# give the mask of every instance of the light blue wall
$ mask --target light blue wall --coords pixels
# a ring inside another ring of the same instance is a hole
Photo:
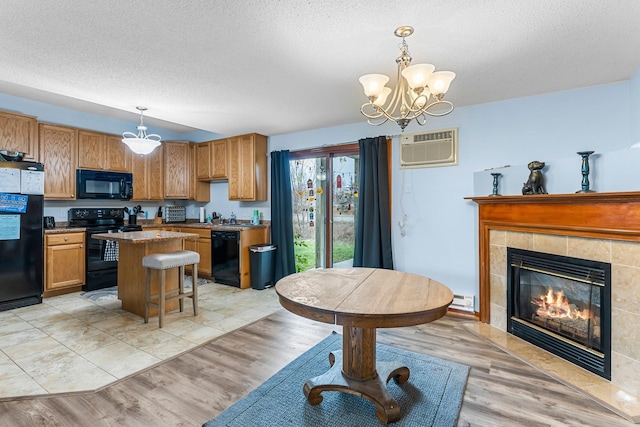
[[[610,153],[611,160],[633,159],[627,148],[631,143],[630,103],[630,82],[459,108],[448,116],[431,119],[424,129],[412,123],[407,133],[453,127],[459,128],[459,165],[447,167],[400,170],[398,159],[398,140],[394,137],[393,156],[393,246],[396,269],[426,275],[447,285],[456,293],[478,295],[478,252],[477,205],[464,197],[491,194],[492,178],[485,169],[511,165],[512,174],[501,183],[509,185],[502,194],[520,194],[522,185],[528,175],[526,164],[532,160],[547,161],[549,192],[573,192],[581,188],[580,159],[576,151],[594,150],[598,153]],[[270,137],[270,150],[297,149],[354,141],[360,138],[382,134],[397,135],[399,129],[393,124],[380,128],[371,127],[364,122],[359,124]],[[615,160],[606,164],[607,171],[599,170],[595,158],[593,183],[595,187],[604,186],[602,182],[607,177],[606,188],[612,191],[640,189],[640,176],[629,186],[630,173],[623,174],[630,169],[616,167]],[[406,235],[401,237],[397,223],[402,217],[404,206]]]
[[[630,80],[630,107],[631,129],[631,138],[634,143],[640,142],[640,69],[635,72],[635,73]]]

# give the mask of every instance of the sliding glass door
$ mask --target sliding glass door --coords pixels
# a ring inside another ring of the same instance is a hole
[[[292,186],[293,224],[295,240],[295,251],[297,272],[314,268],[351,267],[353,260],[358,190],[358,144],[350,144],[319,149],[292,152],[290,162]]]

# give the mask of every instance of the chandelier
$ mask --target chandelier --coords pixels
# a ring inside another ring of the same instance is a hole
[[[147,135],[146,131],[147,129],[143,122],[143,113],[148,109],[145,107],[136,107],[140,112],[140,125],[137,126],[138,131],[137,135],[131,132],[124,132],[122,142],[126,144],[134,153],[142,155],[150,154],[154,149],[160,145],[161,136],[154,134]]]
[[[390,80],[388,76],[380,74],[370,74],[362,76],[359,80],[369,101],[361,106],[361,113],[368,118],[368,123],[377,126],[382,124],[389,120],[395,121],[403,131],[414,118],[419,125],[425,125],[427,115],[437,117],[449,114],[454,108],[451,102],[442,100],[449,87],[451,82],[455,77],[455,73],[448,71],[434,71],[436,66],[429,64],[420,64],[410,65],[412,61],[405,38],[413,34],[414,30],[411,26],[403,26],[396,29],[394,33],[397,37],[402,37],[402,42],[399,46],[401,53],[396,62],[398,67],[395,89],[389,103],[387,100],[392,90],[384,85]]]

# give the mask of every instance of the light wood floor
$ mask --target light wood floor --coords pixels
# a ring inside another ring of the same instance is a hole
[[[0,426],[199,426],[245,395],[302,353],[327,336],[336,327],[310,321],[281,310],[272,315],[155,367],[122,380],[99,391],[37,397],[26,397],[0,402]],[[378,342],[466,364],[472,367],[468,381],[458,426],[629,426],[633,425],[587,398],[497,348],[469,331],[462,325],[470,319],[449,315],[433,323],[416,327],[378,330]]]

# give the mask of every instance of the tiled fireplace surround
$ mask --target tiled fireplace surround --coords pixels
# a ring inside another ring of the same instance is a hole
[[[628,419],[640,423],[640,192],[627,193],[593,193],[587,194],[490,197],[478,197],[470,198],[479,204],[480,258],[480,318],[486,325],[477,326],[477,332],[491,339],[506,350],[588,395]],[[610,383],[555,356],[537,349],[507,333],[507,251],[508,247],[611,263],[612,293],[611,329],[612,337],[612,378]]]

